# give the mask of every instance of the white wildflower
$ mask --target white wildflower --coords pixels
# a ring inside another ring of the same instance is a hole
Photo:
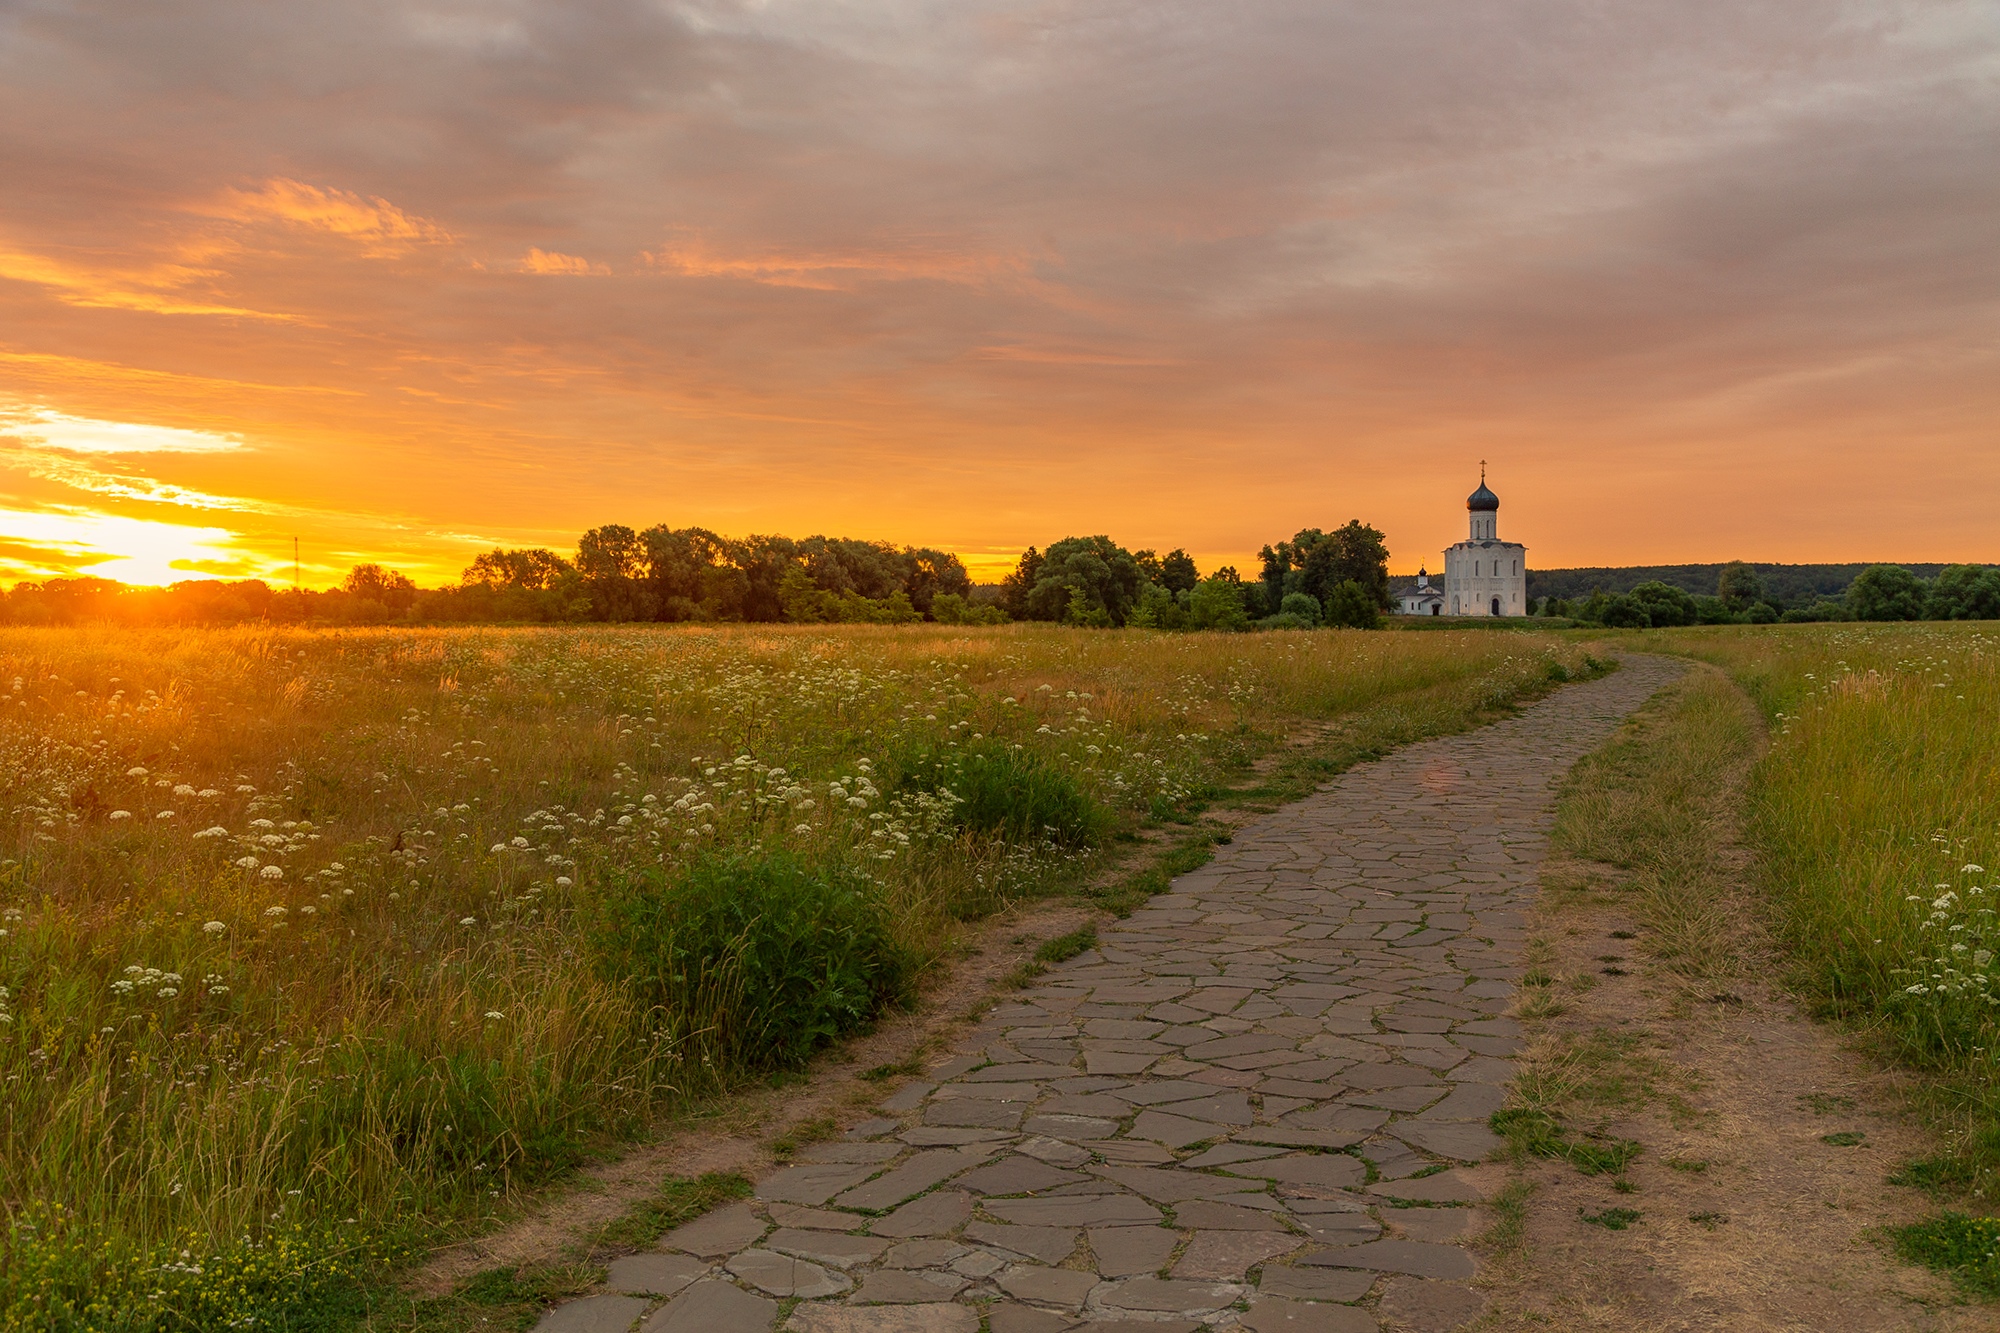
[[[108,819],[115,821],[132,818],[132,812],[120,809],[110,812]]]
[[[157,812],[155,816],[156,820],[165,820],[175,818],[175,812],[171,810],[164,810]]]
[[[505,1017],[504,1013],[497,1011],[487,1011],[483,1016],[489,1020],[503,1020]]]
[[[149,775],[149,770],[141,766],[134,766],[127,770],[126,776],[130,777],[143,779]]]
[[[219,935],[226,932],[227,928],[226,924],[217,920],[212,920],[205,923],[202,927],[203,933],[211,935]]]
[[[470,916],[460,919],[458,924],[464,926],[468,926],[476,924],[476,918]]]
[[[287,908],[281,905],[274,905],[265,909],[263,915],[270,918],[281,918],[287,915]]]
[[[262,879],[269,880],[281,880],[284,875],[283,867],[276,865],[265,865],[260,869],[259,874]]]
[[[256,856],[246,856],[238,859],[235,863],[238,867],[248,870],[255,870],[262,864]]]
[[[217,825],[209,827],[198,831],[192,835],[196,839],[207,839],[228,836],[229,831],[226,827]]]

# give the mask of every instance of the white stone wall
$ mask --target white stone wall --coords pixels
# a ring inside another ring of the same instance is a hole
[[[1501,616],[1527,615],[1526,558],[1524,545],[1490,540],[1472,540],[1454,545],[1446,551],[1446,615],[1492,616],[1494,598],[1498,597]],[[1490,529],[1492,515],[1474,515],[1473,524],[1476,531],[1483,519]]]

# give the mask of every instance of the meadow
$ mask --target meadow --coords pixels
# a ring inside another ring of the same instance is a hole
[[[1305,727],[1321,727],[1321,773],[1387,745],[1463,727],[1595,664],[1559,635],[1331,632],[1253,635],[1101,633],[1032,626],[289,630],[0,630],[0,1178],[8,1215],[0,1257],[0,1328],[310,1327],[417,1249],[484,1227],[589,1154],[657,1130],[683,1108],[810,1053],[916,993],[972,922],[1013,902],[1136,873],[1149,829],[1189,826],[1223,783]]]
[[[1828,1015],[1853,1023],[1891,1057],[1925,1074],[1919,1098],[1948,1137],[1946,1155],[1907,1168],[1905,1180],[1947,1187],[1976,1201],[2000,1198],[2000,841],[2000,631],[1975,622],[1680,629],[1635,637],[1631,645],[1689,654],[1721,665],[1750,694],[1769,722],[1770,747],[1753,772],[1746,825],[1760,857],[1769,910],[1792,966],[1792,981]]]

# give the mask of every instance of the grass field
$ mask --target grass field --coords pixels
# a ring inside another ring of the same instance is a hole
[[[908,994],[968,922],[1015,899],[1078,887],[1149,825],[1189,821],[1224,780],[1306,723],[1332,722],[1316,768],[1282,765],[1264,785],[1272,799],[1383,746],[1462,727],[1587,666],[1582,645],[1553,636],[1331,632],[1229,636],[1018,628],[120,632],[21,629],[0,634],[0,908],[0,1174],[9,1218],[0,1257],[0,1317],[9,1329],[213,1328],[254,1313],[262,1327],[324,1327],[401,1253],[486,1224],[539,1182],[749,1073],[789,1064]]]
[[[1895,1057],[1929,1073],[1923,1098],[1953,1143],[1950,1156],[1916,1166],[1915,1177],[1960,1189],[1975,1201],[2000,1199],[2000,900],[2000,632],[1974,623],[1800,626],[1669,631],[1633,638],[1633,644],[1687,653],[1719,664],[1747,689],[1770,723],[1771,749],[1753,774],[1748,827],[1762,856],[1775,925],[1794,963],[1796,982],[1828,1011],[1861,1025]]]

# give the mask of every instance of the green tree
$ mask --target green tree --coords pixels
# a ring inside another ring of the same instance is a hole
[[[1169,591],[1177,594],[1191,591],[1201,581],[1195,562],[1184,550],[1177,548],[1165,556],[1161,562],[1161,576],[1157,581]]]
[[[1001,605],[1011,618],[1018,620],[1030,618],[1027,600],[1039,578],[1044,562],[1042,555],[1032,544],[1021,556],[1015,569],[1003,578],[1001,589]]]
[[[1330,626],[1364,629],[1377,629],[1382,626],[1381,608],[1378,604],[1373,589],[1357,580],[1348,579],[1336,584],[1329,592],[1323,604],[1324,623]]]
[[[413,581],[401,572],[389,570],[378,564],[369,563],[354,566],[343,581],[342,590],[353,597],[378,604],[397,614],[406,613],[416,599],[417,589]]]
[[[1068,537],[1051,545],[1043,556],[1036,580],[1025,601],[1028,618],[1082,624],[1122,625],[1135,606],[1145,582],[1130,552],[1101,535],[1085,538]]]
[[[1973,620],[2000,619],[2000,569],[1986,566],[1960,564],[1945,567],[1932,582],[1925,601],[1924,618],[1942,620]]]
[[[1731,611],[1739,613],[1747,611],[1751,605],[1763,599],[1765,595],[1763,580],[1754,567],[1743,561],[1734,561],[1724,566],[1718,577],[1717,595]]]
[[[1645,613],[1649,624],[1654,627],[1684,626],[1698,623],[1698,609],[1694,598],[1684,590],[1660,581],[1654,580],[1641,583],[1632,589],[1629,595]]]
[[[1855,619],[1865,621],[1903,621],[1919,619],[1923,613],[1926,587],[1917,576],[1900,566],[1876,565],[1862,571],[1849,586],[1845,596],[1847,607]]]
[[[579,540],[576,564],[595,619],[610,621],[652,620],[655,606],[646,583],[648,569],[646,545],[635,531],[623,525],[607,525],[586,531]]]
[[[1219,577],[1212,577],[1201,582],[1187,595],[1187,625],[1189,629],[1238,631],[1249,628],[1249,619],[1244,609],[1241,584]]]

